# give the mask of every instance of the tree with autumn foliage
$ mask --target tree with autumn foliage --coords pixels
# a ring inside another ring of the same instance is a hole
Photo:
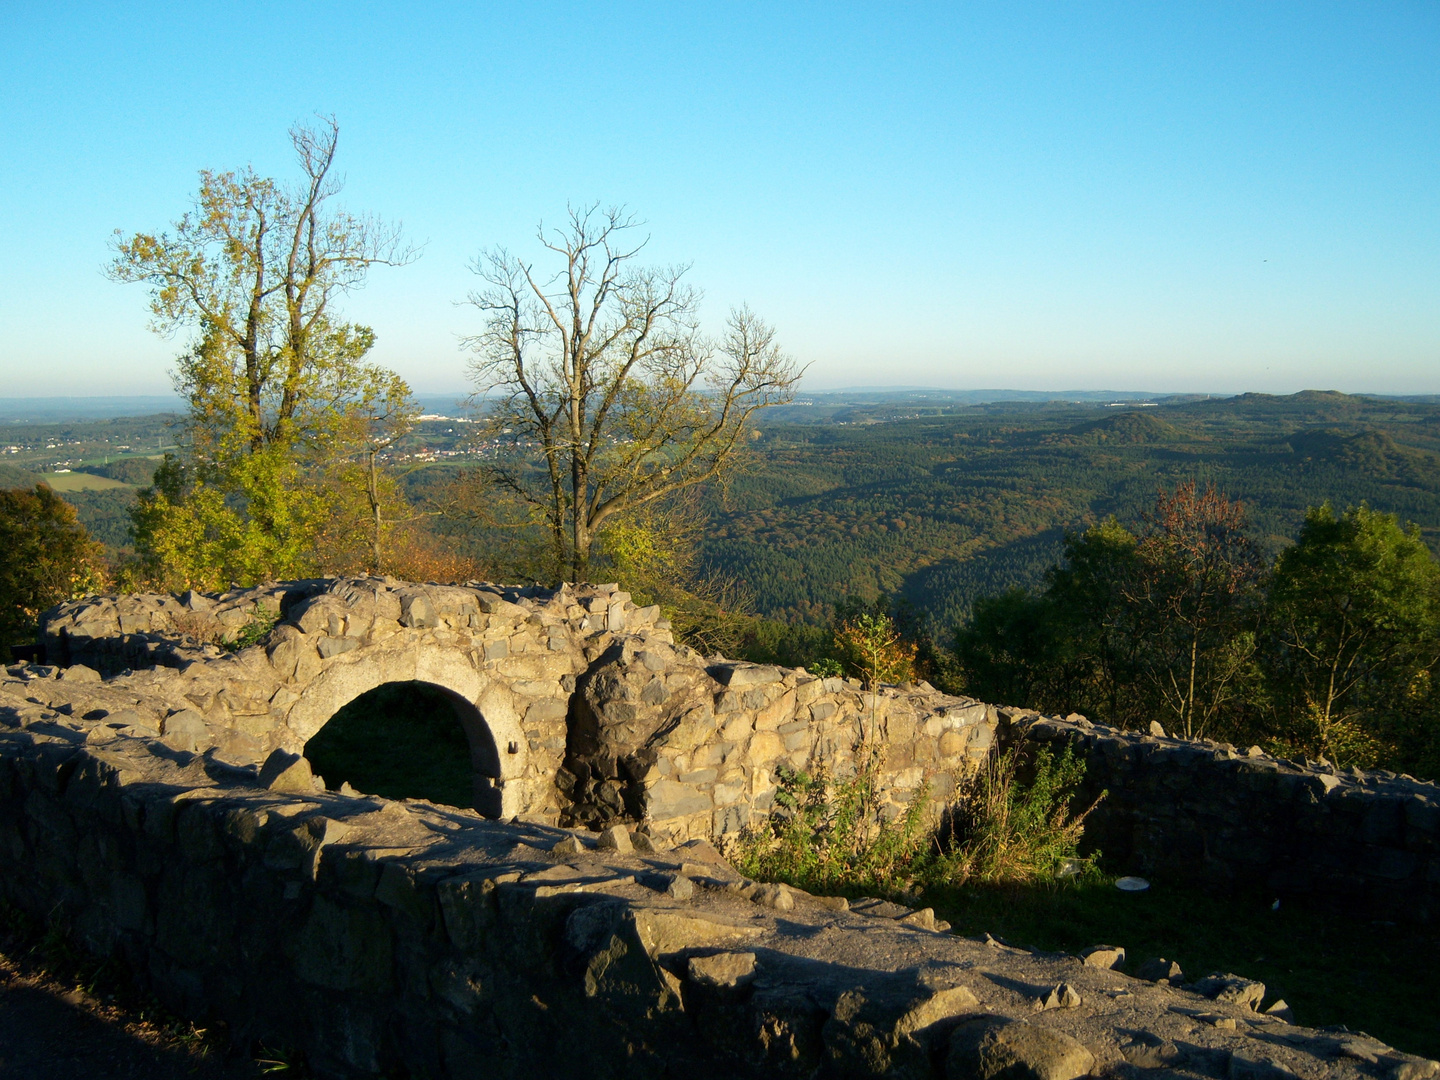
[[[157,471],[155,485],[142,491],[133,517],[142,577],[173,587],[221,587],[228,582],[300,575],[325,568],[319,542],[336,518],[346,495],[368,510],[371,556],[378,554],[385,526],[380,483],[343,483],[338,475],[365,447],[382,419],[408,415],[409,387],[367,358],[376,338],[371,328],[341,319],[340,298],[362,286],[373,267],[404,265],[416,256],[397,227],[337,207],[341,183],[334,168],[339,126],[331,117],[313,126],[296,126],[290,133],[301,176],[289,184],[246,170],[202,173],[193,206],[165,232],[116,233],[111,279],[149,286],[153,329],[166,335],[184,329],[195,336],[178,360],[174,386],[188,404],[182,434],[183,453]]]
[[[1200,490],[1192,480],[1158,495],[1155,509],[1146,515],[1129,573],[1119,587],[1143,647],[1137,653],[1137,675],[1168,722],[1164,726],[1191,739],[1208,732],[1256,672],[1254,659],[1264,561],[1247,531],[1243,506],[1209,485]]]
[[[40,484],[31,489],[0,490],[0,567],[0,653],[8,659],[10,647],[35,641],[38,614],[59,602],[102,589],[106,576],[101,547],[78,522],[75,510],[46,485]]]
[[[971,620],[957,631],[956,648],[967,693],[1059,712],[1079,710],[1123,727],[1144,727],[1153,719],[1190,738],[1204,735],[1226,720],[1238,698],[1254,687],[1256,638],[1264,562],[1247,532],[1243,507],[1211,486],[1202,489],[1191,481],[1159,495],[1134,532],[1112,518],[1066,538],[1064,563],[1049,572],[1046,589],[1036,595],[1019,589],[977,603]]]
[[[890,615],[881,611],[860,610],[840,620],[834,630],[834,648],[844,669],[860,676],[862,683],[867,690],[877,689],[881,684],[907,682],[911,678],[917,654],[917,645],[903,635]]]
[[[1243,507],[1214,488],[1189,482],[1163,493],[1133,533],[1113,518],[1066,539],[1064,563],[1051,569],[1042,592],[1015,589],[977,602],[972,617],[955,635],[962,690],[978,697],[1062,713],[1078,711],[1125,729],[1143,729],[1156,719],[1174,734],[1259,743],[1280,754],[1322,757],[1341,765],[1380,766],[1440,778],[1440,565],[1416,527],[1362,505],[1337,514],[1328,503],[1309,510],[1299,536],[1267,567],[1248,534]]]

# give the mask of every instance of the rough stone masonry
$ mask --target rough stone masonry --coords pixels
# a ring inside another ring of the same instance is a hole
[[[257,1041],[302,1053],[315,1075],[327,1077],[870,1077],[1051,1080],[1152,1075],[1229,1080],[1432,1080],[1440,1067],[1357,1033],[1296,1027],[1261,985],[1223,972],[1192,981],[1159,959],[1126,976],[1123,950],[1098,945],[1081,956],[1037,953],[937,931],[931,914],[879,901],[847,902],[744,880],[702,839],[657,852],[644,836],[614,825],[600,834],[484,819],[476,811],[302,788],[282,749],[260,770],[173,748],[158,738],[24,702],[44,679],[16,668],[0,690],[0,899],[61,921],[92,951],[121,959],[173,1010],[200,1023],[224,1022],[242,1047]]]
[[[1124,787],[1106,828],[1133,841],[1126,857],[1147,858],[1175,818],[1153,805],[1244,767],[1244,791],[1200,807],[1223,836],[1212,861],[1258,874],[1247,844],[1283,849],[1285,823],[1350,822],[1402,797],[1400,830],[1361,837],[1378,851],[1416,848],[1406,873],[1430,873],[1433,789],[1399,777],[1339,777],[1322,763],[1288,762],[989,706],[918,687],[886,687],[873,697],[847,682],[700,656],[677,644],[656,610],[636,608],[618,588],[513,589],[356,579],[289,583],[217,595],[107,597],[65,604],[44,619],[48,665],[14,666],[0,682],[0,897],[36,915],[62,918],[90,950],[120,957],[176,1011],[203,1022],[223,1020],[237,1037],[301,1050],[319,1075],[510,1076],[862,1076],[1070,1078],[1161,1070],[1196,1077],[1279,1080],[1287,1076],[1429,1080],[1440,1068],[1355,1033],[1298,1028],[1260,984],[1222,972],[1192,980],[1158,957],[1123,975],[1124,950],[1098,945],[1081,957],[1041,954],[943,933],[931,914],[876,900],[851,903],[742,879],[707,842],[767,810],[780,764],[848,768],[862,736],[888,747],[883,785],[896,812],[928,784],[936,808],[1000,737],[1075,741],[1098,782]],[[340,706],[382,683],[416,679],[445,689],[470,740],[477,810],[324,790],[298,752]],[[1294,806],[1247,833],[1255,791]],[[257,645],[226,653],[218,641],[279,616]]]
[[[624,816],[665,842],[732,834],[769,808],[781,766],[850,770],[861,737],[887,746],[881,783],[892,813],[899,813],[924,786],[937,809],[990,749],[999,715],[983,703],[941,695],[926,685],[863,692],[856,682],[701,656],[675,641],[657,607],[637,608],[617,586],[516,589],[490,585],[450,587],[371,578],[294,582],[212,596],[133,595],[76,601],[46,613],[42,634],[48,660],[64,669],[53,706],[75,716],[106,717],[107,728],[149,735],[180,751],[203,752],[231,764],[260,764],[277,748],[296,753],[342,706],[384,683],[421,681],[446,690],[470,741],[477,808],[490,816],[599,827]],[[259,644],[227,654],[216,642],[277,614],[280,621]]]
[[[470,740],[476,807],[489,816],[599,828],[624,819],[662,843],[725,837],[770,809],[779,767],[851,769],[862,736],[885,747],[880,785],[893,815],[924,790],[933,816],[996,744],[1023,741],[1072,744],[1087,762],[1086,798],[1109,792],[1087,824],[1087,836],[1115,867],[1214,890],[1263,890],[1367,917],[1426,924],[1440,915],[1440,801],[1434,784],[1379,771],[1341,770],[1324,761],[1285,760],[1211,741],[1168,738],[1158,724],[1141,734],[938,694],[926,684],[862,692],[858,683],[700,656],[676,642],[657,608],[637,608],[617,586],[516,589],[486,584],[451,587],[366,578],[286,583],[216,595],[143,595],[84,599],[47,612],[42,633],[49,661],[17,717],[46,711],[105,720],[92,739],[111,731],[155,737],[170,747],[237,765],[259,765],[277,748],[296,753],[345,703],[385,682],[419,680],[445,689]],[[228,654],[216,642],[277,617],[279,623],[256,645]]]

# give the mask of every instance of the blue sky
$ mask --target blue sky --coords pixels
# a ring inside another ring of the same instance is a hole
[[[294,175],[285,129],[319,111],[339,117],[346,206],[400,220],[425,253],[413,267],[377,273],[345,310],[380,334],[376,354],[427,393],[465,386],[458,337],[477,328],[473,312],[457,304],[474,282],[465,264],[486,245],[526,250],[539,219],[558,219],[569,201],[624,202],[646,220],[655,262],[689,262],[717,327],[730,305],[746,302],[775,323],[815,389],[859,385],[1291,392],[1308,387],[1389,393],[1440,393],[1440,4],[1186,3],[1118,4],[242,4],[2,5],[0,32],[0,396],[163,392],[179,341],[148,332],[144,288],[111,284],[100,274],[112,230],[158,230],[185,210],[202,167]]]

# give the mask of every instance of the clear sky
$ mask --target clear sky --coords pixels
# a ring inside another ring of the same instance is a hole
[[[294,176],[286,128],[321,111],[339,117],[346,206],[400,220],[425,253],[412,267],[378,272],[345,311],[380,334],[376,354],[426,393],[465,386],[458,337],[477,328],[475,312],[456,304],[474,283],[466,264],[485,245],[526,249],[538,220],[559,218],[568,201],[624,202],[647,221],[656,262],[688,261],[715,325],[742,300],[774,322],[816,389],[857,385],[1290,392],[1308,387],[1388,393],[1440,393],[1440,3],[1182,3],[723,4],[53,3],[0,5],[0,396],[164,393],[171,359],[184,343],[148,332],[144,287],[112,284],[101,275],[112,230],[160,230],[188,206],[201,167]]]

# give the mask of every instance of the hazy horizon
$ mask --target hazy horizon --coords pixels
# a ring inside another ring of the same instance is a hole
[[[1222,400],[1257,392],[1134,391],[1111,388],[1073,388],[1037,390],[997,387],[966,388],[917,385],[879,385],[828,388],[800,387],[798,398],[850,395],[875,395],[934,394],[972,397],[971,404],[1044,400],[1102,405],[1108,397],[1137,402],[1193,397]],[[97,395],[17,395],[0,397],[0,422],[61,422],[152,415],[183,409],[183,399],[173,394]],[[463,406],[470,392],[464,389],[415,392],[416,401],[425,410]],[[1401,395],[1360,394],[1380,398],[1421,398],[1437,396],[1426,394]],[[1330,392],[1327,388],[1309,387],[1291,393]]]

